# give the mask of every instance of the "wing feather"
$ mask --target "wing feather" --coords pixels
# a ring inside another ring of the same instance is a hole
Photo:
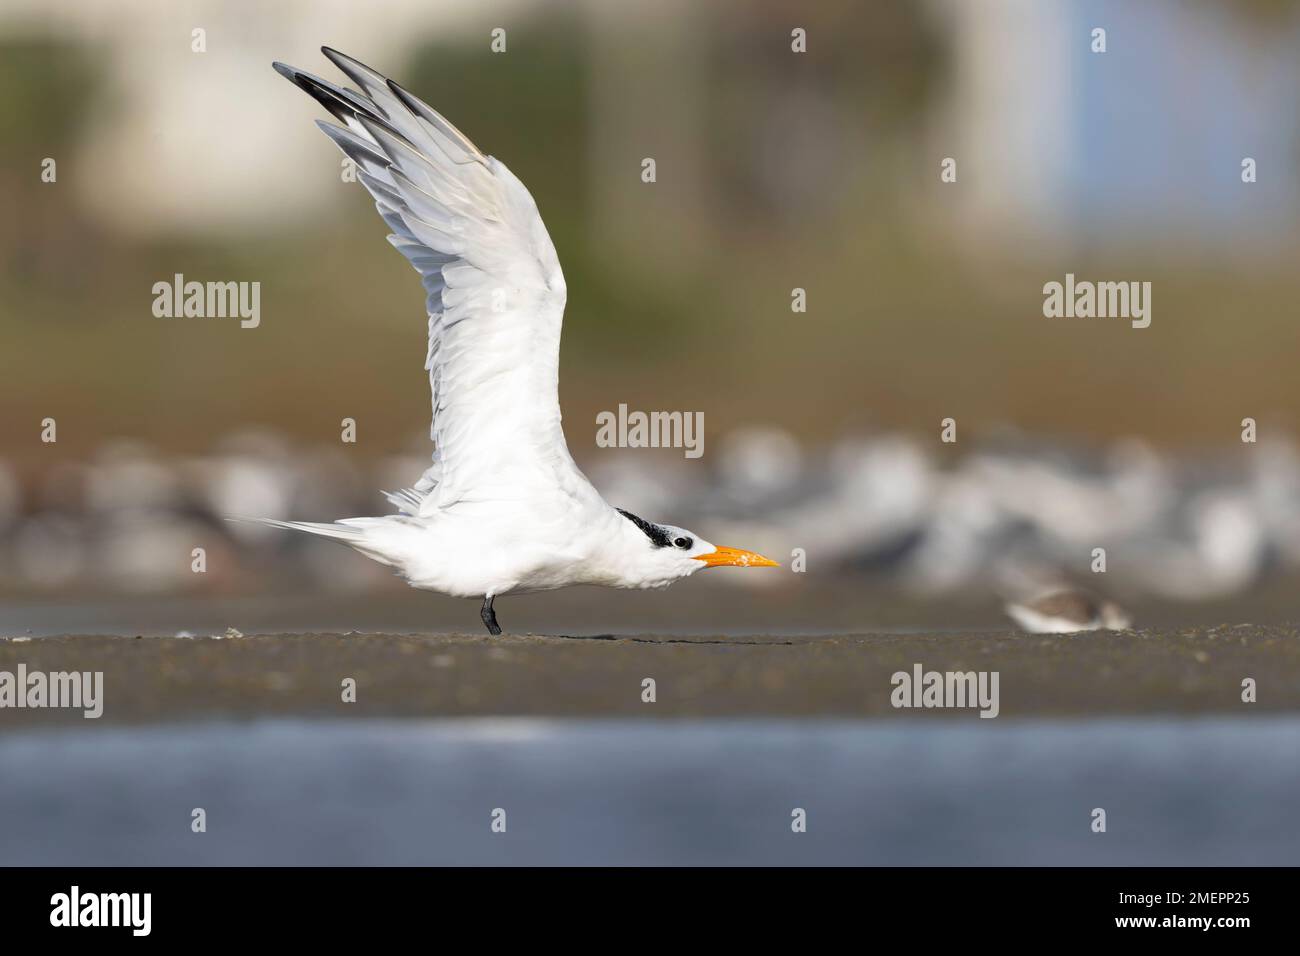
[[[413,487],[388,495],[406,513],[427,515],[466,502],[518,498],[572,483],[577,471],[564,441],[557,392],[559,343],[566,290],[558,258],[530,193],[502,163],[480,151],[462,132],[420,99],[357,60],[326,47],[322,52],[360,89],[352,90],[277,62],[275,69],[308,93],[343,125],[317,121],[321,129],[359,169],[359,179],[392,232],[388,241],[419,271],[426,296],[429,335],[426,363],[432,394],[434,461]]]

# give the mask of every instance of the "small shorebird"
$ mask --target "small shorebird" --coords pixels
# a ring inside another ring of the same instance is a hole
[[[557,392],[559,347],[566,287],[554,247],[528,190],[501,162],[483,153],[447,120],[397,84],[332,48],[321,50],[359,89],[349,90],[277,61],[273,68],[320,102],[342,125],[317,123],[352,162],[392,233],[388,239],[420,273],[427,294],[428,342],[426,365],[432,388],[433,463],[411,488],[386,495],[400,514],[342,519],[331,523],[265,520],[265,524],[307,532],[344,543],[393,569],[414,587],[482,600],[481,617],[490,634],[500,634],[492,602],[498,595],[587,584],[624,588],[660,588],[707,566],[775,567],[777,563],[752,552],[713,545],[687,529],[646,520],[608,505],[576,466],[565,443]]]
[[[1007,602],[1005,612],[1026,631],[1037,634],[1070,633],[1103,629],[1114,630],[1125,630],[1131,627],[1131,619],[1117,604],[1082,589],[1067,588],[1043,593],[1029,600]]]

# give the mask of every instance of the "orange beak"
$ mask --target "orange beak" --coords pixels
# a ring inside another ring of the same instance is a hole
[[[713,553],[697,556],[693,559],[703,562],[707,567],[724,566],[757,567],[779,567],[778,563],[756,553],[748,551],[726,547],[718,546]]]

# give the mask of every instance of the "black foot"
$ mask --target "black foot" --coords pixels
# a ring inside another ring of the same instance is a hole
[[[481,619],[491,635],[496,636],[502,633],[501,628],[499,627],[493,607],[493,603],[494,597],[485,597],[481,610]]]

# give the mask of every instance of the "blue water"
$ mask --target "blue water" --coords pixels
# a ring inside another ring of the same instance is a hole
[[[25,732],[0,736],[0,864],[1294,864],[1300,860],[1300,718],[1219,720],[802,722],[469,720],[283,721]],[[207,833],[191,833],[191,810],[206,809]],[[1095,806],[1107,811],[1107,833],[1089,829]],[[807,811],[807,833],[791,832],[791,811]],[[505,809],[506,833],[491,833],[492,811]]]

